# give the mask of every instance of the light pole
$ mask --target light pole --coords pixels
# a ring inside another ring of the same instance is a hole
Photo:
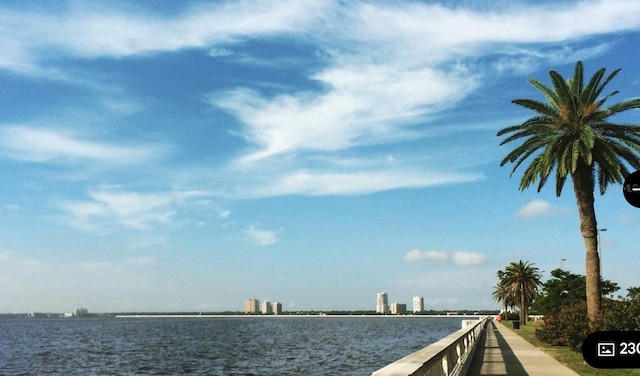
[[[561,258],[560,261],[560,269],[563,270],[563,262],[566,261],[566,258]]]

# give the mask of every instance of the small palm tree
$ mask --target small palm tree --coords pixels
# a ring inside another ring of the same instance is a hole
[[[501,313],[506,312],[508,307],[515,305],[514,302],[514,298],[509,290],[502,282],[500,279],[496,285],[492,294],[493,299],[501,304]]]
[[[531,263],[520,260],[519,262],[513,262],[506,267],[499,285],[503,285],[509,295],[513,297],[517,303],[520,314],[520,321],[521,325],[526,325],[528,314],[528,309],[532,302],[538,294],[538,288],[540,284],[541,275],[538,268]]]
[[[560,196],[567,177],[571,177],[579,211],[580,227],[586,250],[586,292],[588,316],[592,326],[602,310],[602,299],[600,285],[600,260],[598,252],[597,225],[594,203],[594,191],[596,182],[602,195],[611,183],[621,183],[629,173],[627,165],[640,170],[640,125],[620,124],[611,122],[610,117],[630,109],[640,108],[640,97],[604,107],[605,102],[619,91],[614,91],[602,97],[604,88],[619,73],[619,69],[614,71],[605,78],[605,68],[598,70],[585,85],[582,62],[577,61],[572,79],[565,80],[558,72],[550,71],[552,89],[532,78],[528,82],[544,94],[546,102],[527,99],[516,99],[511,102],[532,111],[536,114],[521,124],[505,128],[498,132],[498,136],[509,135],[500,145],[519,140],[524,142],[512,151],[502,160],[501,165],[515,163],[512,173],[524,162],[532,158],[520,181],[520,191],[537,182],[539,192],[555,170],[555,181],[556,195]]]
[[[629,299],[630,300],[640,300],[640,287],[631,287],[627,289],[628,293],[627,296]]]

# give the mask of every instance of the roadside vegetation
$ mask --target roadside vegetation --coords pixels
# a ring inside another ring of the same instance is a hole
[[[602,313],[593,322],[594,326],[590,327],[586,299],[586,276],[559,269],[551,270],[551,278],[542,283],[539,278],[536,267],[530,262],[521,261],[512,263],[497,273],[499,279],[494,289],[493,298],[503,305],[502,320],[513,320],[519,322],[523,311],[528,311],[532,317],[541,316],[539,320],[528,321],[528,325],[520,325],[520,329],[515,331],[532,344],[542,349],[581,375],[640,375],[640,370],[604,370],[592,368],[584,360],[581,353],[581,345],[588,334],[596,330],[609,331],[640,331],[640,287],[628,287],[626,297],[618,294],[620,288],[617,283],[607,280],[600,280],[600,290],[604,293]],[[518,283],[514,283],[512,275],[516,270],[521,279]],[[518,291],[525,291],[521,286],[528,286],[524,301]],[[523,301],[528,304],[521,307]]]

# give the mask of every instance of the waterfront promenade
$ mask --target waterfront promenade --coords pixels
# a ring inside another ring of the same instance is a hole
[[[492,320],[488,325],[479,343],[466,375],[472,376],[483,375],[515,375],[574,376],[578,374],[528,342],[501,323],[496,323]]]

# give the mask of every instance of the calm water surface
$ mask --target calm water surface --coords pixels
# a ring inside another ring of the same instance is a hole
[[[391,317],[221,317],[217,318],[151,318],[39,319],[0,319],[0,375],[179,375],[192,374],[217,375],[368,375],[375,370],[436,341],[461,328],[461,318]]]

